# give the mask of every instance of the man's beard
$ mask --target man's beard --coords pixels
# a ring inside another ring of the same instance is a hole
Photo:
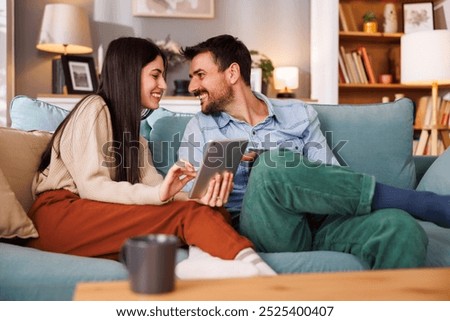
[[[216,98],[209,95],[207,97],[212,98],[211,101],[206,104],[202,109],[202,113],[206,115],[215,115],[221,112],[225,112],[226,110],[226,106],[234,99],[234,95],[232,90],[231,87],[226,87],[226,89]]]

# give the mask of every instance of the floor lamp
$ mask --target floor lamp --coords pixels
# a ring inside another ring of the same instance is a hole
[[[401,81],[403,84],[431,86],[432,96],[432,113],[430,126],[425,125],[421,131],[431,131],[431,155],[438,155],[438,134],[442,139],[445,149],[450,146],[449,130],[448,125],[440,125],[438,119],[438,86],[450,84],[450,30],[432,30],[430,31],[420,31],[406,34],[401,37]]]
[[[88,15],[83,9],[73,5],[63,4],[47,4],[45,7],[38,41],[36,48],[43,51],[65,55],[70,54],[85,54],[92,53],[92,43]],[[52,60],[52,93],[62,93],[64,85],[64,76],[60,56]]]

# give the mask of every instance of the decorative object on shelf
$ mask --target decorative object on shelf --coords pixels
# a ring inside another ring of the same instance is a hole
[[[96,92],[98,84],[96,70],[93,58],[86,56],[64,55],[61,58],[62,62],[62,66],[64,71],[65,79],[67,90],[69,94],[86,94]]]
[[[299,85],[299,71],[298,67],[292,66],[287,66],[285,67],[279,67],[275,68],[274,75],[274,85],[275,89],[279,91],[276,98],[294,98],[295,94],[291,91],[294,89],[297,89]]]
[[[378,30],[378,24],[376,16],[374,12],[372,11],[368,11],[364,14],[363,19],[363,31],[369,33],[376,33]]]
[[[406,34],[401,37],[401,82],[405,84],[424,85],[431,85],[432,96],[431,124],[425,124],[422,130],[419,140],[418,147],[425,145],[429,135],[429,131],[431,131],[431,155],[437,155],[438,143],[438,134],[440,134],[445,149],[450,146],[450,142],[448,126],[441,126],[438,120],[438,85],[450,84],[450,66],[448,60],[450,49],[450,30],[432,30]]]
[[[36,48],[43,51],[65,55],[70,54],[87,54],[93,51],[88,15],[83,9],[73,5],[65,4],[47,4],[45,7],[38,42]],[[64,93],[64,87],[66,82],[61,62],[61,57],[53,58],[52,65],[52,93]]]
[[[379,78],[379,82],[383,84],[390,84],[392,83],[392,79],[393,79],[391,74],[380,74]]]
[[[185,60],[183,56],[182,56],[180,52],[181,46],[176,42],[171,39],[170,35],[169,35],[163,40],[159,40],[155,41],[155,43],[161,50],[165,55],[168,61],[169,67],[169,68],[173,68],[178,65],[184,62]]]
[[[391,47],[388,52],[389,73],[393,75],[393,82],[396,83],[400,83],[401,79],[401,62],[400,47],[398,46],[394,46],[396,47]]]
[[[434,29],[434,17],[433,2],[420,2],[416,3],[404,3],[403,6],[404,33],[409,33],[419,31],[428,31]]]
[[[174,85],[175,87],[174,92],[174,96],[191,96],[191,95],[188,89],[190,81],[191,80],[178,79],[176,80],[174,80]]]
[[[251,87],[253,91],[258,92],[262,92],[262,68],[251,68],[251,78],[250,83],[251,81]]]
[[[398,25],[396,8],[394,3],[386,3],[384,7],[384,23],[383,25],[384,29],[384,33],[396,33],[398,30]]]
[[[214,0],[133,0],[133,16],[140,16],[163,17],[168,18],[214,18]]]
[[[250,52],[252,60],[252,68],[261,68],[262,72],[262,78],[261,91],[263,94],[267,94],[267,89],[274,71],[274,67],[272,62],[271,59],[255,50],[250,50]]]

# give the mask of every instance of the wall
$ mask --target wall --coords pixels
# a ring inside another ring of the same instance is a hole
[[[156,40],[163,39],[168,35],[183,46],[192,45],[218,34],[228,33],[238,37],[251,49],[257,50],[269,56],[275,65],[294,65],[300,68],[300,88],[296,91],[297,97],[310,97],[310,21],[309,16],[311,0],[215,0],[215,19],[195,19],[136,17],[132,15],[131,0],[15,0],[16,80],[16,94],[23,94],[31,96],[51,92],[51,62],[52,54],[39,51],[35,48],[45,3],[65,3],[77,5],[87,10],[91,19],[91,30],[94,43],[94,51],[93,55],[96,59],[98,47],[101,43],[105,50],[111,40],[120,36],[134,36],[147,37]],[[181,66],[170,72],[168,77],[169,95],[173,90],[173,80],[179,78],[188,78],[188,66]],[[270,88],[269,94],[274,95],[274,89]]]

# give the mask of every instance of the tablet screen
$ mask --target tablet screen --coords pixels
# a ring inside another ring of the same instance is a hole
[[[204,152],[203,161],[193,185],[193,186],[189,193],[189,198],[201,198],[205,193],[211,178],[218,173],[224,173],[226,170],[234,175],[245,152],[248,143],[248,139],[231,139],[229,140],[211,141],[206,144]]]

